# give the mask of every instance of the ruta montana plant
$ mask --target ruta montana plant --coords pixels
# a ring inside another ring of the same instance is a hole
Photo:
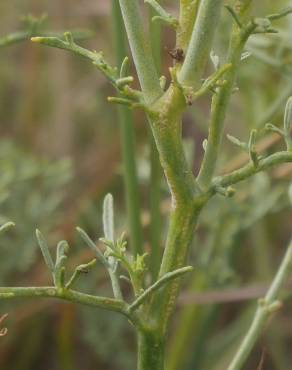
[[[77,267],[71,277],[67,279],[65,265],[68,249],[68,243],[62,240],[57,247],[56,258],[54,262],[44,238],[38,230],[37,237],[46,263],[52,274],[53,285],[46,287],[18,288],[0,288],[0,298],[7,299],[19,297],[53,297],[118,312],[126,317],[136,330],[138,347],[137,370],[163,370],[165,361],[165,345],[171,315],[175,307],[182,276],[193,269],[187,265],[188,254],[201,211],[216,194],[228,197],[234,194],[234,185],[249,178],[255,174],[285,162],[292,162],[291,132],[292,98],[288,100],[285,112],[283,129],[268,124],[266,129],[278,132],[284,139],[286,144],[285,150],[266,156],[257,151],[256,142],[258,133],[253,129],[246,143],[229,135],[229,140],[249,153],[249,161],[243,167],[222,176],[216,176],[216,167],[220,157],[225,118],[242,60],[246,58],[245,47],[247,42],[253,35],[275,33],[274,22],[292,12],[292,7],[261,18],[250,16],[252,0],[238,0],[226,8],[233,20],[233,26],[230,36],[228,53],[223,63],[212,50],[213,39],[219,23],[224,4],[224,0],[179,0],[179,19],[170,14],[155,0],[145,1],[155,15],[153,20],[173,28],[176,33],[176,45],[171,54],[175,63],[169,68],[170,82],[163,76],[159,76],[152,54],[149,37],[143,26],[143,18],[138,0],[118,0],[141,90],[132,88],[134,77],[127,72],[128,56],[117,68],[110,65],[102,53],[88,50],[78,45],[70,32],[65,33],[64,38],[39,36],[31,38],[33,42],[65,50],[89,60],[105,77],[115,89],[117,95],[107,98],[109,102],[143,110],[150,125],[171,196],[171,208],[168,231],[158,277],[151,285],[146,285],[145,273],[147,262],[146,255],[137,253],[131,256],[127,251],[127,244],[123,235],[116,239],[113,223],[113,201],[110,195],[105,198],[103,216],[104,231],[103,250],[97,248],[96,244],[81,228],[76,229],[83,240],[92,250],[96,258],[108,272],[113,287],[113,298],[102,297],[81,293],[72,289],[77,279],[85,272],[94,267],[95,260]],[[208,137],[203,143],[204,155],[198,174],[194,174],[187,162],[183,148],[181,130],[182,117],[188,106],[196,104],[196,100],[206,94],[212,94]],[[278,299],[280,288],[288,273],[292,257],[291,243],[267,294],[259,303],[253,322],[228,369],[236,370],[242,367],[267,320],[280,306]],[[125,300],[120,285],[119,268],[126,271],[125,279],[132,285],[133,297],[130,302]],[[215,71],[201,82],[210,54]]]

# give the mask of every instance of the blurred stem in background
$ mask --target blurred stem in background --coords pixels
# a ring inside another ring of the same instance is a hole
[[[160,190],[162,173],[159,159],[159,155],[156,146],[152,132],[149,127],[150,161],[151,166],[150,185],[150,242],[151,246],[150,265],[153,280],[156,280],[159,271],[161,256],[160,250],[161,244],[161,213],[160,209],[161,199],[161,194]],[[159,22],[153,22],[152,17],[156,14],[153,8],[149,8],[149,20],[150,38],[154,59],[158,73],[160,76],[161,66],[161,27]]]
[[[130,238],[133,254],[143,254],[142,230],[140,212],[139,189],[137,176],[134,131],[134,125],[132,113],[127,107],[118,107],[118,117],[121,127],[121,134],[123,166],[124,168],[123,172],[125,188],[125,193],[129,228]],[[112,0],[113,33],[116,56],[116,63],[119,67],[121,65],[127,53],[126,51],[124,26],[121,15],[119,2],[115,0]]]
[[[253,253],[254,268],[256,275],[256,281],[270,281],[273,274],[274,267],[272,262],[273,260],[273,251],[267,233],[266,225],[264,221],[260,221],[251,230],[251,240],[253,247],[252,249]],[[267,334],[266,342],[271,357],[275,367],[278,370],[285,369],[289,367],[286,362],[285,347],[285,336],[275,325],[271,325]]]

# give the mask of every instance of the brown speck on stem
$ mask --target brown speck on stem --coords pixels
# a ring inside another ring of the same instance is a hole
[[[183,62],[184,60],[184,53],[183,49],[179,48],[171,49],[171,50],[166,47],[165,48],[165,49],[170,56],[175,60],[178,62]]]

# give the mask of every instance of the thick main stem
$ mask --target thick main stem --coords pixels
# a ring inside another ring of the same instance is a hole
[[[183,149],[181,135],[181,114],[185,105],[185,101],[180,89],[174,83],[161,100],[158,101],[153,113],[150,117],[153,132],[160,157],[160,159],[172,196],[172,208],[170,218],[170,222],[166,244],[162,262],[159,274],[160,277],[169,272],[184,266],[190,244],[193,238],[195,226],[201,209],[208,198],[206,195],[202,196],[197,192],[194,177],[190,168],[187,163]],[[154,297],[151,311],[162,335],[165,335],[169,317],[173,309],[178,291],[179,285],[179,278],[168,285],[164,290]]]
[[[137,370],[164,370],[164,340],[162,336],[155,332],[149,331],[139,331],[137,335],[138,347],[138,366]]]

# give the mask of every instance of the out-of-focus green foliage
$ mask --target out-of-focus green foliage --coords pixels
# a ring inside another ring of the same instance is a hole
[[[64,210],[65,190],[72,178],[72,167],[69,159],[64,159],[55,161],[37,157],[18,147],[11,141],[3,140],[0,144],[0,170],[1,174],[0,181],[0,223],[2,224],[11,220],[17,225],[17,229],[12,232],[4,234],[1,239],[0,279],[2,283],[8,277],[16,272],[26,272],[36,260],[36,240],[34,234],[34,230],[38,227],[42,228],[46,233],[53,231],[61,221],[64,214]]]

